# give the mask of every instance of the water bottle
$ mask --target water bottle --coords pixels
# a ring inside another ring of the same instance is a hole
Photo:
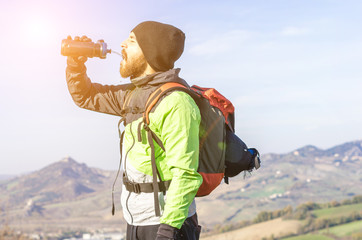
[[[105,59],[107,53],[111,53],[111,49],[107,49],[107,44],[103,41],[105,40],[99,40],[95,43],[93,42],[87,42],[77,41],[70,39],[64,39],[62,40],[61,49],[61,54],[64,56],[70,56],[74,57],[83,56],[90,58],[94,57],[98,57],[102,59]]]

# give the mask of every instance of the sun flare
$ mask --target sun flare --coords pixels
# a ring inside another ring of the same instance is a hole
[[[35,41],[46,38],[48,38],[52,31],[51,25],[49,21],[46,20],[46,19],[39,16],[33,16],[26,21],[24,28],[26,37],[30,40],[31,38]]]

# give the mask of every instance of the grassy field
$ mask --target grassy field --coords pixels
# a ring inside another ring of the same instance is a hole
[[[288,185],[289,187],[292,183],[292,180],[287,178],[283,179],[276,179],[273,185],[271,186],[269,186],[262,191],[260,191],[257,189],[255,189],[249,192],[245,193],[242,194],[245,196],[247,196],[251,198],[261,198],[268,197],[274,194],[281,194],[285,192],[287,188]]]
[[[351,236],[351,234],[359,232],[362,232],[362,221],[355,221],[357,222],[353,222],[329,228],[330,229],[324,229],[319,231],[318,234],[309,234],[292,237],[286,238],[281,239],[283,240],[329,240],[336,239],[323,235],[326,234],[330,234],[340,238],[345,237]]]
[[[253,240],[259,240],[263,238],[267,238],[273,235],[276,236],[286,236],[290,234],[296,233],[301,225],[301,222],[296,220],[282,220],[281,217],[273,220],[256,224],[246,227],[229,232],[224,233],[206,237],[201,236],[201,240],[238,240],[242,239]]]
[[[283,220],[280,218],[259,223],[229,232],[219,234],[207,237],[202,237],[203,240],[222,240],[227,239],[229,240],[238,239],[259,240],[273,236],[278,238],[292,234],[296,234],[302,227],[305,223],[305,220]],[[293,237],[283,238],[283,240],[334,240],[333,236],[340,238],[343,237],[349,237],[353,234],[362,232],[362,220],[349,223],[320,230],[320,231],[302,235]],[[333,219],[350,216],[353,212],[357,212],[361,213],[362,204],[354,204],[350,205],[345,205],[337,207],[315,210],[312,212],[316,219]]]
[[[327,237],[327,236],[316,234],[307,234],[305,235],[296,236],[294,237],[284,238],[281,240],[334,240],[334,238]]]
[[[318,232],[323,233],[329,233],[334,235],[338,237],[342,237],[349,236],[353,233],[358,232],[362,232],[362,221],[355,221],[357,222],[353,222],[337,226],[329,228],[330,229],[324,229]]]
[[[362,203],[359,204],[347,205],[331,208],[322,209],[314,210],[312,213],[318,218],[326,219],[329,218],[335,218],[344,216],[348,216],[350,214],[354,212],[362,212]]]

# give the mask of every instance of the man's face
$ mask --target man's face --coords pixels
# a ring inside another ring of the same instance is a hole
[[[132,31],[129,36],[126,40],[122,42],[121,47],[123,48],[122,51],[123,60],[121,61],[120,68],[120,73],[123,78],[131,77],[131,79],[134,78],[138,77],[143,75],[147,67],[147,62],[140,47],[137,42],[135,34]]]

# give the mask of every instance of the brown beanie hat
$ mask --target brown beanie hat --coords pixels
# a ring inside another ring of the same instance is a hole
[[[159,71],[166,71],[174,67],[174,62],[180,57],[183,52],[184,48],[185,34],[179,29],[171,25],[161,23],[153,21],[147,21],[141,23],[135,27],[132,31],[135,35],[138,43],[147,61],[154,70]]]

